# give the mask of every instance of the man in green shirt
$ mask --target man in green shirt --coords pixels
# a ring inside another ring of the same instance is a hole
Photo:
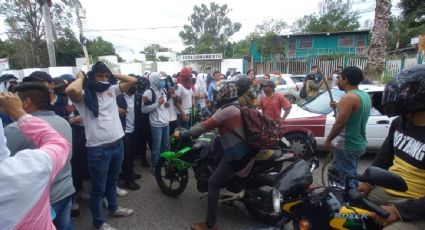
[[[338,110],[338,114],[335,122],[329,134],[325,143],[325,148],[330,149],[332,145],[333,153],[333,168],[338,172],[339,180],[334,182],[341,186],[345,186],[346,176],[355,176],[357,172],[358,160],[360,155],[364,153],[366,146],[366,124],[370,114],[371,104],[370,96],[365,92],[358,89],[358,85],[363,81],[364,77],[362,70],[353,66],[345,68],[337,79],[336,83],[340,89],[345,91],[345,95],[340,100],[337,106]],[[348,186],[356,188],[358,184],[357,181],[350,180]],[[331,108],[336,105],[331,103]]]

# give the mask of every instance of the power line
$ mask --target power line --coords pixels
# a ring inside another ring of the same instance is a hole
[[[164,29],[168,29],[181,28],[184,26],[164,26],[162,27],[153,27],[135,28],[124,28],[106,29],[88,29],[84,31],[87,32],[94,32],[111,31],[125,31],[142,30],[149,30]]]

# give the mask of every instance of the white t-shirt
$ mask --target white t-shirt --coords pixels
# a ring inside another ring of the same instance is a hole
[[[127,106],[126,122],[125,133],[132,133],[134,130],[134,121],[135,116],[134,107],[134,94],[131,96],[126,95],[128,94],[124,94],[124,96]]]
[[[336,79],[339,75],[335,73],[333,74],[332,75],[332,86],[330,87],[335,87],[336,85]]]
[[[118,107],[116,101],[116,96],[122,93],[119,88],[119,85],[113,85],[103,92],[98,92],[97,95],[99,107],[99,113],[98,118],[94,117],[93,112],[87,108],[84,102],[84,96],[80,102],[74,102],[76,107],[83,119],[83,122],[85,126],[85,132],[87,141],[86,144],[87,147],[95,147],[110,143],[116,141],[124,136],[124,132],[121,124],[118,111]]]
[[[183,85],[179,84],[178,83],[178,88],[175,92],[176,95],[181,98],[182,102],[182,111],[186,114],[190,114],[190,113],[192,106],[192,90],[190,89],[186,89]]]
[[[168,101],[169,105],[168,109],[169,113],[169,119],[170,121],[174,121],[177,120],[177,115],[176,106],[174,104],[174,99],[172,98],[171,97]]]

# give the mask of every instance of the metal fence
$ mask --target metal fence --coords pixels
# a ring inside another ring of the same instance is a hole
[[[277,70],[282,73],[295,74],[307,74],[310,67],[315,65],[319,67],[324,75],[328,76],[339,66],[347,67],[348,66],[356,66],[364,70],[367,63],[367,59],[363,57],[341,57],[334,59],[330,60],[326,60],[318,58],[307,58],[304,60],[287,60],[275,62],[263,62],[254,64],[254,70],[257,74],[272,73]],[[405,68],[418,64],[419,60],[417,56],[411,56],[409,57],[387,57],[385,60],[385,68],[384,72],[388,75],[393,76]],[[425,65],[425,62],[421,63]]]

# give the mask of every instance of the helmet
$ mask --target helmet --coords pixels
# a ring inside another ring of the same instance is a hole
[[[382,99],[382,104],[384,113],[388,116],[406,115],[407,114],[416,112],[425,111],[425,65],[417,65],[412,67],[405,69],[395,76],[395,78],[388,83],[385,88]]]
[[[214,101],[218,104],[216,105],[220,107],[223,105],[229,103],[238,99],[238,95],[236,83],[232,81],[225,81],[223,80],[217,84],[214,90]]]
[[[245,93],[249,89],[251,85],[251,81],[248,76],[247,76],[243,74],[238,74],[232,77],[232,81],[235,82],[235,83],[237,87],[238,96],[240,96]]]

